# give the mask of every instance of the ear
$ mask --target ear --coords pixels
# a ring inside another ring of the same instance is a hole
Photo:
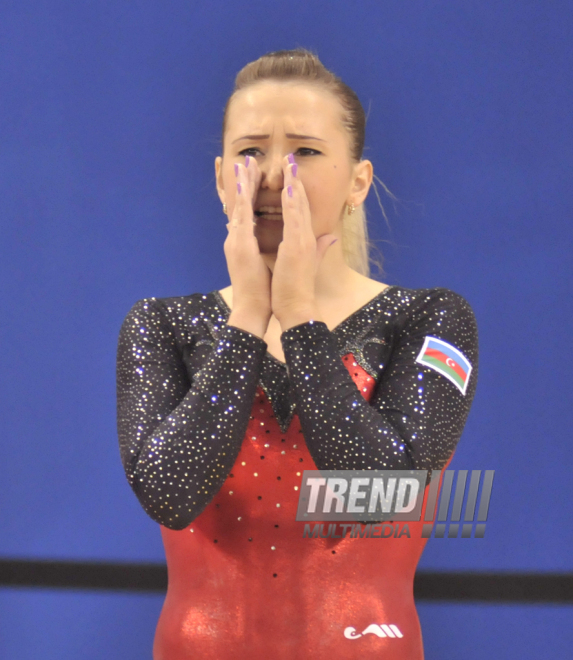
[[[226,197],[224,189],[222,171],[222,157],[218,156],[215,160],[215,174],[217,191],[220,199],[221,203],[226,203]]]
[[[373,175],[373,168],[372,163],[368,160],[362,160],[354,165],[354,169],[353,180],[351,185],[349,202],[354,204],[355,206],[359,206],[366,198],[372,183]]]

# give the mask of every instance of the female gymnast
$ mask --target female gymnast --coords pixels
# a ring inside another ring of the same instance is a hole
[[[413,597],[413,575],[427,539],[421,537],[421,523],[410,523],[408,536],[378,538],[347,534],[340,538],[304,537],[304,522],[295,520],[303,470],[443,470],[452,458],[476,390],[478,350],[475,317],[466,299],[446,288],[411,289],[370,279],[368,241],[363,205],[374,176],[371,162],[362,158],[366,117],[357,95],[306,49],[269,53],[241,69],[224,112],[222,154],[215,162],[217,192],[229,219],[224,249],[231,285],[223,289],[177,297],[139,299],[121,325],[117,359],[118,432],[122,461],[129,483],[147,514],[160,525],[168,569],[168,590],[156,630],[153,651],[154,660],[350,659],[368,657],[407,660],[423,659],[422,635]]]

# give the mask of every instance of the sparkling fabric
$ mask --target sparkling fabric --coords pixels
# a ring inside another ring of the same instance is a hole
[[[452,458],[474,396],[477,377],[477,329],[472,309],[462,297],[447,289],[408,289],[394,286],[385,290],[330,331],[324,322],[307,322],[291,328],[280,336],[286,365],[269,354],[264,340],[227,323],[230,311],[219,292],[170,298],[138,300],[126,316],[120,331],[117,361],[118,431],[122,461],[129,482],[146,512],[161,525],[169,575],[168,591],[155,636],[154,659],[213,658],[359,658],[365,653],[384,658],[423,658],[421,633],[413,599],[413,576],[425,544],[419,523],[409,523],[409,536],[382,538],[303,538],[304,523],[294,521],[303,469],[443,469]],[[439,372],[414,361],[427,335],[443,339],[463,352],[473,367],[465,395]],[[371,625],[396,625],[403,637],[366,632]],[[354,639],[344,634],[351,626],[356,631]]]

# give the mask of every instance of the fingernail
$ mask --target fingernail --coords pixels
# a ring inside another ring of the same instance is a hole
[[[297,174],[297,169],[298,167],[296,163],[292,165],[292,173],[295,178]]]
[[[288,160],[291,164],[295,163],[294,156],[293,152],[288,155]]]
[[[234,164],[235,176],[238,176],[239,170],[238,164],[236,163]]]
[[[241,194],[241,186],[240,182],[237,182],[237,186],[238,194]]]
[[[287,193],[289,197],[292,197],[293,195],[292,186],[289,185],[287,188]]]
[[[250,156],[246,155],[245,160],[245,167],[248,167],[249,163]]]

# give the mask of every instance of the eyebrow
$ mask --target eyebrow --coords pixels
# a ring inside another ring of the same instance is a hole
[[[323,139],[311,136],[297,134],[291,133],[286,133],[285,136],[290,139],[309,140],[314,140],[325,141]],[[248,135],[238,138],[231,143],[233,144],[238,141],[243,140],[256,140],[267,139],[271,136],[268,134],[264,135]]]

